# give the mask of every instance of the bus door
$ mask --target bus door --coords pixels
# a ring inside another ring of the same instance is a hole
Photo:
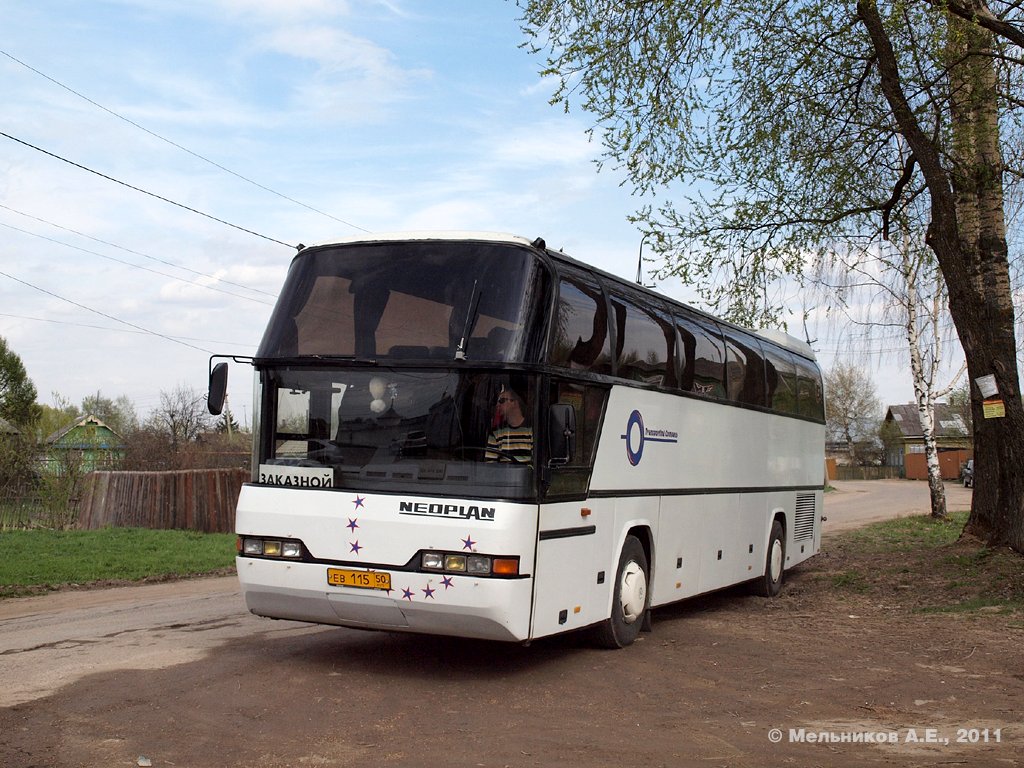
[[[586,626],[606,618],[606,580],[611,578],[603,556],[610,545],[614,505],[612,499],[587,499],[597,441],[603,420],[608,391],[608,387],[556,379],[547,386],[549,406],[571,406],[575,416],[575,431],[570,440],[568,457],[551,457],[551,436],[546,440],[545,463],[542,476],[542,499],[539,515],[532,636],[537,637]]]

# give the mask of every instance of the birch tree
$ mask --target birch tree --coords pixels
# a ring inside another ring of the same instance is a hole
[[[920,228],[901,227],[889,244],[874,244],[838,257],[839,265],[830,276],[818,278],[821,284],[834,292],[844,308],[843,315],[850,324],[862,331],[850,344],[863,347],[865,351],[884,350],[895,343],[894,356],[906,356],[924,443],[930,495],[931,516],[946,518],[946,503],[936,434],[935,405],[954,390],[966,369],[964,364],[951,372],[946,364],[947,353],[955,350],[957,345],[946,329],[949,320],[945,288],[932,256],[923,246]]]
[[[912,380],[925,447],[932,517],[942,519],[947,516],[945,491],[942,479],[936,435],[935,404],[951,392],[966,369],[965,363],[944,386],[937,381],[943,367],[944,337],[941,323],[948,315],[946,311],[946,296],[941,277],[935,270],[926,270],[932,261],[911,243],[903,242],[899,248],[899,266],[895,271],[904,279],[906,287],[903,308]]]

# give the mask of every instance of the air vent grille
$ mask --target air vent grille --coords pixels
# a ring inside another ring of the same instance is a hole
[[[807,494],[798,494],[796,500],[794,535],[794,540],[799,541],[813,539],[816,513],[816,496],[812,493]]]

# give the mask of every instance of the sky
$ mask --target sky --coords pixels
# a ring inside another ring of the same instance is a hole
[[[205,396],[210,354],[254,355],[296,246],[374,231],[468,229],[544,237],[549,245],[623,277],[635,278],[642,235],[626,218],[643,204],[613,169],[597,170],[600,146],[588,138],[591,116],[548,104],[555,85],[537,75],[543,61],[525,50],[514,3],[501,0],[98,0],[91,2],[7,2],[0,32],[0,90],[4,95],[0,146],[0,334],[23,361],[43,403],[54,405],[54,392],[75,404],[98,392],[113,399],[126,394],[143,418],[160,403],[160,393],[186,386]],[[874,352],[853,362],[867,367],[883,405],[912,400],[911,380],[897,356]],[[808,331],[824,370],[849,357],[850,345],[814,312]],[[243,425],[252,418],[252,374],[247,365],[232,365],[229,391],[231,410]],[[699,306],[692,288],[668,280],[656,288]],[[803,337],[802,323],[793,319],[789,331]],[[794,295],[794,317],[803,309]]]

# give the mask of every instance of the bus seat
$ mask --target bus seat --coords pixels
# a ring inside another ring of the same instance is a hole
[[[487,336],[481,339],[474,339],[470,347],[470,359],[493,360],[504,360],[513,335],[511,330],[503,327],[494,327],[488,332]]]

